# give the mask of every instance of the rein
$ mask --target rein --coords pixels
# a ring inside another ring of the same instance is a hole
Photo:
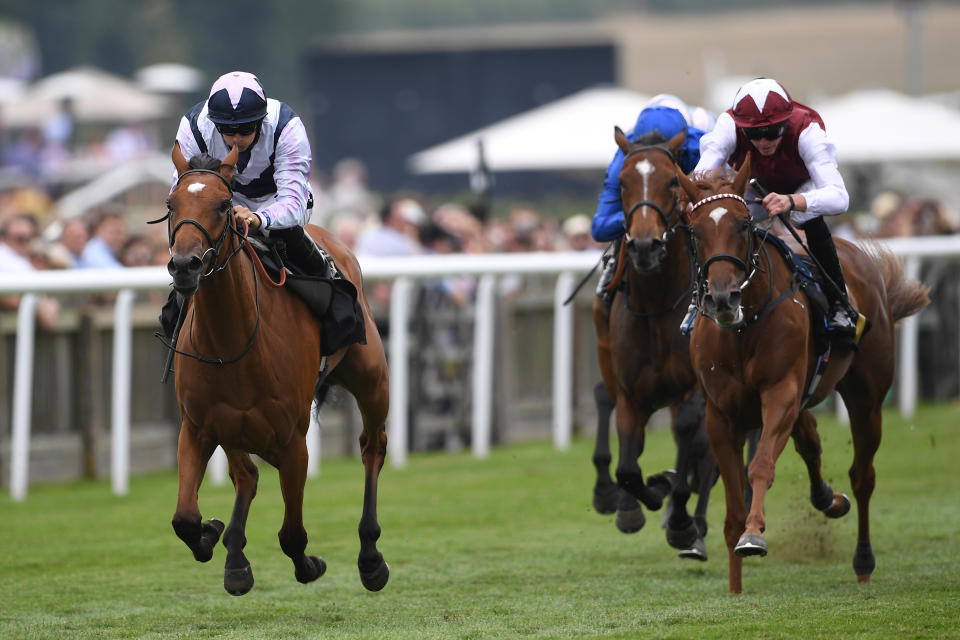
[[[210,246],[204,253],[201,261],[212,251],[211,268],[200,276],[200,280],[206,279],[227,268],[231,259],[246,247],[250,258],[254,277],[254,299],[256,314],[256,323],[252,334],[243,350],[236,356],[228,359],[204,356],[197,351],[191,331],[191,343],[194,353],[179,350],[176,346],[186,313],[187,299],[183,304],[174,331],[173,338],[169,342],[159,331],[154,334],[169,350],[167,361],[161,382],[165,382],[174,353],[206,363],[220,366],[237,362],[251,350],[256,341],[261,325],[261,313],[259,297],[259,287],[260,273],[272,286],[279,287],[285,283],[285,273],[282,269],[279,282],[274,282],[267,273],[255,250],[247,240],[249,229],[248,223],[244,221],[241,229],[238,224],[226,224],[215,242],[210,233],[198,220],[191,218],[181,220],[171,229],[171,220],[172,208],[168,199],[166,214],[162,217],[147,222],[153,224],[167,220],[169,247],[173,246],[176,232],[185,224],[191,224],[197,227],[207,240]],[[219,172],[207,169],[191,169],[179,175],[175,189],[186,175],[202,173],[215,175],[224,183],[231,195],[229,202],[232,212],[232,189],[228,180]],[[222,248],[226,242],[228,231],[238,238],[237,246],[222,261],[218,262]],[[191,315],[191,328],[195,318]]]

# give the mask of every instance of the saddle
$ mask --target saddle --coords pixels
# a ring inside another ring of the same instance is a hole
[[[283,242],[269,238],[252,228],[248,233],[247,241],[253,247],[265,269],[272,279],[278,280],[282,272],[286,271],[285,286],[302,299],[314,315],[321,320],[321,354],[326,356],[354,343],[366,344],[364,319],[355,286],[340,273],[332,258],[322,247],[316,245],[323,256],[325,265],[321,275],[305,273],[286,257],[286,249]]]

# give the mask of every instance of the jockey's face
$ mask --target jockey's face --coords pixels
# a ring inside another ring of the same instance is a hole
[[[253,143],[256,136],[256,131],[247,135],[235,134],[221,134],[226,145],[230,148],[236,145],[240,152],[246,151]]]
[[[756,150],[763,156],[769,156],[775,153],[782,139],[782,136],[771,140],[764,138],[752,140],[750,141]]]
[[[232,148],[235,144],[240,152],[246,151],[253,143],[256,137],[261,121],[250,122],[237,125],[224,125],[220,124],[216,125],[218,131],[221,135],[228,148]]]

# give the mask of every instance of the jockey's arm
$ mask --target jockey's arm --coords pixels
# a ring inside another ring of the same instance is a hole
[[[311,165],[311,152],[305,129],[300,118],[295,118],[289,122],[280,135],[275,152],[274,171],[274,180],[277,187],[276,199],[256,212],[261,219],[262,226],[267,229],[277,229],[304,226],[309,222],[310,212],[307,208],[310,193],[309,180]]]

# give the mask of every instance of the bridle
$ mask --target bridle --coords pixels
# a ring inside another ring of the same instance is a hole
[[[747,233],[747,260],[729,253],[717,253],[707,258],[703,263],[699,263],[699,252],[695,233],[691,234],[692,252],[697,263],[696,299],[700,313],[709,317],[701,302],[709,287],[708,270],[712,264],[723,261],[731,263],[743,272],[745,277],[738,290],[743,291],[750,285],[757,273],[765,271],[760,264],[760,254],[762,249],[767,265],[771,264],[766,238],[769,233],[769,227],[762,228],[748,218]],[[770,310],[796,290],[788,289],[772,302],[774,284],[772,276],[769,280],[769,290],[764,304],[757,313],[740,323],[736,328],[743,328],[752,324],[767,314]],[[732,199],[748,207],[747,201],[741,196],[731,193],[719,193],[704,198],[692,205],[690,210],[691,214],[703,205],[723,199]]]
[[[212,253],[209,270],[199,276],[201,280],[208,278],[226,268],[230,260],[242,250],[247,241],[246,227],[242,230],[231,222],[232,202],[233,192],[229,180],[220,173],[209,169],[189,169],[178,176],[174,189],[178,187],[185,176],[192,174],[213,174],[223,182],[231,195],[225,215],[231,216],[225,224],[216,241],[202,223],[192,218],[184,218],[171,228],[172,220],[172,205],[168,198],[166,214],[160,218],[147,222],[153,224],[167,220],[169,248],[173,247],[176,233],[185,224],[190,224],[198,228],[207,240],[210,247],[205,250],[201,260],[205,260],[208,255]],[[255,343],[261,324],[261,313],[259,301],[259,277],[255,263],[251,262],[254,274],[254,298],[256,314],[256,323],[251,336],[243,350],[235,357],[227,359],[205,356],[201,354],[182,351],[176,348],[176,338],[179,333],[179,321],[172,340],[168,341],[159,333],[154,333],[172,352],[195,359],[204,363],[220,365],[230,364],[238,361],[250,351]],[[237,246],[220,262],[220,254],[229,232],[238,238]]]
[[[166,204],[167,210],[165,216],[146,222],[150,225],[166,221],[168,229],[168,247],[173,248],[176,234],[183,225],[188,224],[197,227],[207,240],[208,246],[201,257],[201,261],[212,266],[199,277],[204,279],[225,268],[231,258],[242,249],[244,238],[242,232],[229,222],[225,223],[222,231],[215,241],[208,230],[197,220],[193,218],[185,218],[179,221],[171,229],[172,219],[172,206],[169,198]],[[209,169],[189,169],[179,176],[173,190],[178,187],[185,176],[192,174],[212,174],[222,181],[228,190],[231,198],[226,202],[228,210],[225,215],[231,215],[233,191],[229,181],[221,173]],[[226,241],[228,232],[235,234],[240,240],[237,246],[223,261],[219,263],[220,253]],[[205,262],[209,254],[213,254],[209,263]]]
[[[674,198],[672,206],[669,212],[665,212],[659,204],[653,201],[645,199],[634,202],[625,212],[623,221],[624,229],[624,242],[629,242],[631,238],[629,229],[634,213],[642,207],[648,207],[652,209],[659,215],[665,230],[660,240],[666,245],[678,229],[689,230],[679,206],[679,194],[674,189]],[[694,289],[695,285],[693,278],[695,265],[692,254],[690,260],[690,273],[691,279],[689,285],[669,307],[650,312],[637,311],[631,308],[629,287],[625,292],[625,307],[631,315],[639,317],[658,317],[674,311],[686,300]],[[650,151],[657,151],[667,155],[672,164],[676,164],[676,158],[670,150],[660,146],[650,145],[633,149],[624,156],[624,163],[632,156]]]
[[[659,216],[664,225],[665,230],[661,240],[666,243],[676,230],[681,227],[682,215],[678,214],[679,202],[679,197],[675,191],[673,205],[669,212],[665,212],[661,206],[655,202],[645,199],[632,203],[629,208],[625,208],[624,218],[623,222],[626,242],[631,239],[629,232],[631,221],[635,212],[642,207],[648,207],[654,210]],[[624,163],[632,156],[650,151],[656,151],[667,155],[673,164],[677,163],[675,157],[670,150],[660,146],[652,145],[633,149],[624,156]]]

